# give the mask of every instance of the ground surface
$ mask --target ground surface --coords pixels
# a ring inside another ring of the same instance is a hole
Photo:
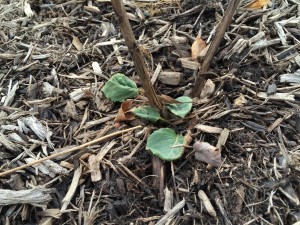
[[[300,29],[299,25],[300,5],[296,0],[281,1],[276,0],[264,9],[248,10],[240,6],[211,64],[209,77],[215,85],[212,95],[204,99],[194,99],[193,109],[187,119],[179,120],[168,126],[185,135],[190,130],[192,138],[191,147],[198,139],[217,146],[220,133],[194,128],[197,124],[229,129],[230,134],[222,150],[222,165],[217,168],[209,168],[206,163],[196,160],[193,149],[187,148],[184,155],[173,163],[165,162],[161,176],[162,181],[160,186],[153,182],[152,156],[145,148],[147,135],[153,130],[167,125],[152,124],[139,120],[121,122],[119,128],[115,128],[113,120],[121,104],[108,101],[98,89],[116,72],[123,73],[139,83],[134,67],[109,1],[94,1],[92,6],[85,1],[33,1],[29,2],[34,13],[30,19],[24,13],[24,6],[18,1],[2,1],[0,7],[0,125],[0,171],[2,172],[72,146],[77,146],[107,134],[141,124],[144,129],[139,129],[57,158],[38,167],[31,167],[0,178],[0,224],[155,224],[164,214],[165,188],[170,189],[173,200],[172,207],[184,199],[185,203],[167,224],[292,224],[299,219],[300,178],[299,125],[299,71],[300,61],[299,57]],[[199,31],[203,40],[209,41],[227,6],[227,2],[185,1],[160,1],[155,3],[129,1],[125,4],[134,32],[143,52],[151,75],[159,63],[164,71],[176,71],[182,74],[181,82],[174,86],[167,84],[158,78],[154,85],[158,93],[176,97],[188,92],[193,85],[195,77],[194,70],[185,68],[179,58],[190,58],[190,48]],[[198,190],[204,190],[217,214],[209,213],[198,196]],[[14,197],[19,190],[33,189],[39,187],[39,195],[25,196],[23,202],[18,202],[22,197]],[[103,156],[98,162],[92,160],[100,151]],[[282,74],[296,78],[291,81],[282,79]],[[92,62],[98,63],[102,71],[93,69]],[[96,182],[92,182],[91,175],[101,179]],[[4,189],[13,190],[6,195]],[[252,40],[260,31],[262,35]]]

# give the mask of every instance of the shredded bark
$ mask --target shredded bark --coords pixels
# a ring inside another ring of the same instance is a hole
[[[137,46],[128,46],[128,37],[124,38],[124,26],[115,13],[110,0],[76,1],[37,1],[33,0],[15,1],[1,0],[0,9],[0,224],[234,224],[292,224],[300,221],[300,152],[299,148],[300,116],[300,55],[300,33],[299,0],[257,1],[242,0],[232,17],[226,13],[231,1],[149,0],[123,1],[125,9]],[[164,104],[174,102],[177,97],[192,94],[199,66],[206,62],[202,91],[193,100],[192,111],[184,119],[162,112],[167,122],[150,123],[138,118],[126,121],[114,121],[121,105],[106,98],[100,90],[114,73],[123,73],[138,85],[140,95],[131,101],[133,106],[147,105],[149,100],[164,111]],[[147,138],[154,130],[168,127],[186,137],[186,148],[182,157],[174,162],[163,162],[154,158],[146,148]],[[212,147],[211,155],[218,153],[218,163],[210,164],[209,154],[204,161],[192,147],[197,142],[206,143]],[[138,66],[143,68],[151,93],[143,85],[131,54],[134,50],[140,53]],[[224,17],[231,20],[216,46],[212,46]],[[192,55],[191,48],[195,40],[200,38],[207,46],[196,56]],[[211,46],[215,49],[213,54],[209,50]]]

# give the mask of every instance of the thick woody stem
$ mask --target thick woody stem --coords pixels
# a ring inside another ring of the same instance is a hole
[[[218,27],[217,32],[210,46],[201,66],[197,75],[195,84],[191,94],[192,97],[199,97],[205,84],[206,80],[204,76],[208,70],[210,65],[210,63],[214,56],[223,38],[225,33],[229,26],[232,20],[232,18],[240,2],[240,0],[231,0],[228,5],[224,14],[223,18]]]
[[[111,2],[118,20],[122,34],[125,40],[127,46],[132,57],[135,67],[137,73],[140,78],[142,86],[145,91],[145,95],[148,99],[151,105],[155,106],[157,108],[162,112],[162,103],[158,98],[156,94],[153,86],[151,83],[141,51],[136,41],[127,15],[122,0],[112,0]]]

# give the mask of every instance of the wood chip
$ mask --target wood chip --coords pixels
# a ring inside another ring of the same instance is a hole
[[[11,190],[0,189],[0,205],[3,206],[14,204],[30,204],[39,207],[45,207],[45,203],[46,204],[52,199],[50,194],[54,191],[53,189],[38,187],[32,189],[15,191]]]
[[[75,170],[72,181],[67,193],[63,199],[62,202],[61,213],[65,212],[73,197],[78,186],[80,177],[81,177],[82,169],[82,165],[81,165]]]
[[[154,225],[162,225],[166,224],[166,222],[176,214],[184,207],[185,203],[185,199],[184,199],[178,203],[169,211]]]
[[[180,81],[181,82],[183,74],[179,72],[172,72],[164,71],[160,73],[158,78],[161,83],[169,85],[179,85]]]
[[[197,129],[203,132],[207,133],[220,134],[223,130],[222,128],[210,126],[201,124],[198,124],[194,127]]]

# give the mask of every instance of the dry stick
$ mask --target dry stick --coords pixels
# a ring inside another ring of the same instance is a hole
[[[120,131],[114,132],[116,133],[109,134],[86,143],[79,146],[74,147],[65,151],[61,152],[45,157],[38,160],[33,161],[27,164],[14,168],[1,173],[0,172],[0,177],[7,175],[20,170],[42,162],[47,160],[52,159],[59,156],[64,155],[83,148],[88,146],[99,142],[112,137],[116,136],[120,134],[134,130],[142,127],[141,125]]]
[[[140,78],[143,88],[145,92],[145,95],[148,99],[151,105],[155,106],[157,108],[162,112],[162,104],[158,98],[155,92],[154,88],[151,83],[150,78],[147,72],[146,66],[140,49],[135,39],[128,17],[124,8],[123,1],[121,0],[112,0],[111,2],[118,20],[122,34],[125,40],[125,42],[133,59],[135,67],[137,73]]]
[[[194,97],[199,97],[205,84],[206,80],[204,76],[206,72],[207,72],[210,65],[210,63],[216,52],[224,35],[230,24],[232,20],[232,18],[240,2],[240,0],[231,0],[228,5],[223,18],[218,27],[217,32],[212,42],[204,59],[200,69],[197,75],[195,85],[192,91],[191,96]]]

